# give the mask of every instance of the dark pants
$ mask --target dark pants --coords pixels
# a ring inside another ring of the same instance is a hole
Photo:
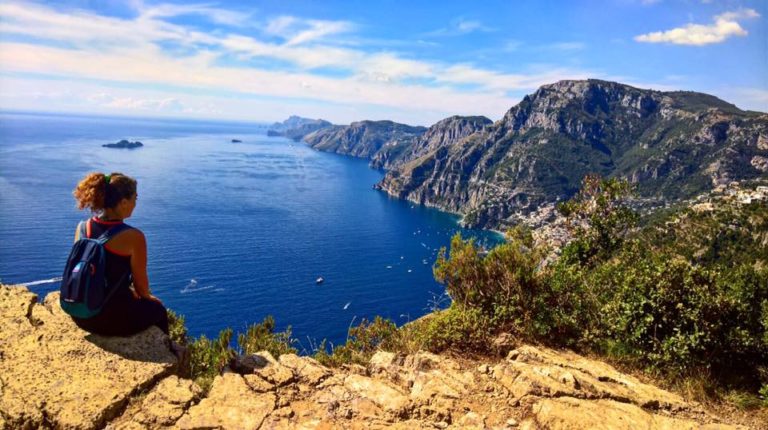
[[[160,303],[147,299],[135,299],[127,287],[117,292],[97,316],[88,319],[72,318],[80,328],[92,333],[107,336],[128,336],[138,333],[153,325],[157,325],[164,333],[169,334],[168,314],[165,307]]]

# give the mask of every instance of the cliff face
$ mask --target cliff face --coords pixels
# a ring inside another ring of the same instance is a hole
[[[65,429],[184,429],[217,428],[225,429],[370,428],[429,429],[440,428],[471,429],[516,429],[644,428],[649,429],[739,428],[725,424],[710,427],[704,423],[719,423],[723,421],[677,395],[648,385],[603,363],[565,351],[521,345],[506,354],[506,358],[483,361],[452,359],[424,352],[404,356],[381,351],[375,354],[367,366],[352,365],[339,369],[328,369],[311,358],[289,354],[275,358],[265,351],[250,357],[255,367],[235,373],[227,369],[215,379],[209,393],[204,393],[194,382],[174,376],[175,358],[168,352],[167,339],[156,327],[128,338],[109,338],[91,335],[80,330],[58,306],[58,293],[50,294],[41,305],[25,287],[0,287],[0,429],[60,428]]]
[[[305,136],[304,141],[312,147],[318,150],[364,158],[372,158],[382,147],[399,145],[405,142],[409,142],[426,131],[426,127],[419,127],[396,123],[391,121],[361,121],[352,123],[348,126],[335,126],[321,129]]]
[[[270,126],[268,133],[269,136],[284,136],[297,141],[302,139],[306,135],[317,130],[333,126],[330,122],[320,119],[311,119],[299,117],[294,115],[282,122],[277,122]]]
[[[768,115],[743,111],[710,95],[688,92],[663,92],[643,90],[612,82],[589,80],[585,81],[564,81],[542,87],[506,113],[500,121],[394,167],[377,187],[394,196],[464,214],[468,225],[498,228],[513,223],[518,215],[525,215],[573,195],[586,173],[598,173],[605,177],[621,177],[637,184],[640,196],[668,201],[692,196],[725,182],[766,176],[768,166]]]
[[[453,116],[440,121],[428,128],[426,132],[412,139],[398,140],[386,144],[372,157],[371,166],[378,168],[392,169],[423,156],[440,148],[447,147],[493,123],[490,119],[480,116],[469,117]]]

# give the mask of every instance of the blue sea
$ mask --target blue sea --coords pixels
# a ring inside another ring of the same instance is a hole
[[[27,283],[30,289],[41,294],[56,290],[78,221],[90,215],[76,209],[72,191],[79,179],[89,171],[122,172],[138,179],[138,205],[128,223],[144,231],[148,241],[148,269],[152,291],[172,310],[184,315],[191,335],[215,336],[224,327],[243,332],[248,325],[272,314],[281,330],[291,325],[299,349],[308,352],[323,338],[336,345],[345,340],[349,326],[380,314],[402,325],[448,303],[443,287],[433,280],[432,267],[440,247],[449,245],[451,236],[459,231],[490,246],[500,241],[497,234],[460,229],[456,216],[389,197],[371,187],[383,177],[383,172],[370,168],[365,160],[315,151],[302,143],[266,136],[265,124],[0,113],[0,281],[7,284]],[[133,150],[104,148],[100,145],[123,139],[139,140],[146,146]]]

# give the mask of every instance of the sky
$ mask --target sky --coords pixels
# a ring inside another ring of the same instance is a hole
[[[608,0],[404,1],[228,1],[70,0],[43,2],[0,1],[0,110],[265,122],[280,121],[293,114],[345,124],[355,121],[388,119],[414,125],[430,125],[450,115],[485,115],[494,121],[539,86],[565,79],[604,79],[657,90],[689,90],[713,94],[744,109],[768,112],[768,0]]]

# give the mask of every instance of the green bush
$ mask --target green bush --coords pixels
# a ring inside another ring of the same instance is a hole
[[[372,321],[362,320],[360,324],[349,329],[347,340],[345,344],[333,347],[330,354],[327,349],[327,344],[325,340],[319,345],[314,357],[322,364],[335,367],[348,363],[367,364],[371,356],[380,348],[391,350],[399,350],[400,334],[396,325],[390,320],[378,316]]]
[[[492,342],[495,329],[493,319],[477,308],[468,308],[454,303],[450,308],[434,313],[427,318],[412,323],[413,326],[408,328],[419,349],[425,349],[435,353],[451,349],[467,352],[487,352]]]
[[[238,345],[241,354],[251,354],[266,350],[270,352],[276,358],[283,354],[289,354],[296,353],[297,349],[291,347],[295,340],[291,337],[291,326],[287,327],[285,331],[279,332],[275,332],[275,322],[273,316],[268,316],[260,323],[254,324],[249,327],[246,332],[238,335]]]
[[[208,339],[204,334],[189,344],[190,360],[190,373],[192,378],[207,392],[214,379],[235,355],[234,350],[229,346],[232,338],[232,329],[228,328],[221,331],[216,339]]]
[[[173,310],[167,309],[169,324],[169,336],[171,341],[175,342],[180,345],[186,345],[188,342],[188,334],[187,329],[185,323],[185,319],[183,315],[177,314]]]

